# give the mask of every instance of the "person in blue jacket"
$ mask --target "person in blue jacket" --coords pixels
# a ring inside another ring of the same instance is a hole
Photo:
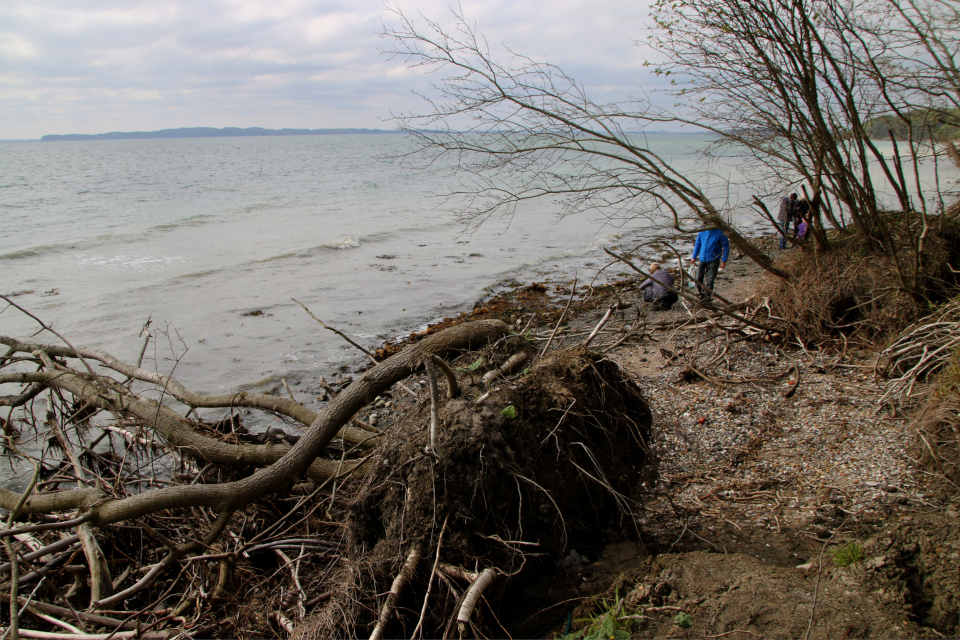
[[[714,228],[699,232],[696,238],[693,250],[692,261],[697,267],[696,278],[698,291],[702,302],[711,302],[715,279],[718,272],[724,268],[729,255],[729,242],[727,237],[720,229]]]

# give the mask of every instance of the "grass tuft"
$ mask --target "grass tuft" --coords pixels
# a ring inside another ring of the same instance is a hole
[[[852,541],[837,549],[833,556],[833,563],[840,567],[847,567],[858,563],[863,560],[864,554],[862,544],[858,541]]]

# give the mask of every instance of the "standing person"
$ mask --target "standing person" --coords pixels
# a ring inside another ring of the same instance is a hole
[[[791,214],[796,223],[795,230],[797,232],[800,221],[808,218],[810,208],[809,204],[805,198],[797,199],[797,194],[795,193],[791,195]]]
[[[665,287],[674,287],[674,277],[669,271],[662,269],[660,263],[652,263],[649,269],[650,276],[639,286],[639,290],[644,290],[644,300],[653,305],[653,310],[669,310],[678,299],[678,294]]]
[[[790,223],[793,213],[793,203],[798,195],[794,192],[789,198],[785,196],[781,199],[779,212],[778,215],[779,229],[781,236],[778,249],[782,250],[786,249],[787,240],[787,236],[789,232]]]
[[[718,272],[724,268],[729,255],[729,241],[725,234],[717,228],[700,231],[696,238],[691,262],[698,264],[696,279],[701,302],[711,302],[715,280]]]

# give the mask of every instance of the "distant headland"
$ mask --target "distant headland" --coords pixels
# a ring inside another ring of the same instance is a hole
[[[55,141],[120,140],[127,139],[228,137],[273,136],[351,134],[377,134],[400,133],[394,130],[368,129],[358,129],[354,128],[344,129],[267,129],[258,127],[242,128],[231,127],[221,128],[199,127],[190,127],[153,131],[113,132],[98,134],[80,134],[46,135],[41,137],[40,142]]]

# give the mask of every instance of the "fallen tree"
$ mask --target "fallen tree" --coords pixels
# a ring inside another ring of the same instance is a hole
[[[582,347],[536,358],[537,348],[496,319],[463,323],[425,337],[365,371],[316,414],[291,400],[267,394],[197,395],[172,378],[124,362],[102,351],[0,337],[7,350],[0,361],[0,383],[17,391],[0,399],[7,452],[35,466],[25,491],[0,490],[0,506],[9,512],[2,532],[6,562],[0,565],[0,598],[10,604],[13,637],[22,615],[38,620],[22,637],[45,633],[92,634],[98,630],[164,636],[167,628],[199,635],[440,635],[456,626],[465,634],[489,633],[516,599],[509,597],[574,547],[591,552],[610,536],[638,535],[643,493],[653,484],[656,466],[646,447],[652,420],[640,390],[615,363]],[[356,418],[358,412],[407,376],[426,370],[432,379],[402,420],[380,433]],[[258,410],[289,419],[307,428],[293,445],[271,443],[243,428],[237,408]],[[197,408],[222,408],[227,416],[213,423],[199,419]],[[183,404],[187,418],[177,411],[152,396]],[[41,446],[39,455],[28,447],[31,433]],[[413,604],[422,613],[413,619],[404,612]]]
[[[39,578],[41,582],[67,556],[77,552],[75,543],[54,559],[45,553],[28,559],[28,552],[55,548],[59,543],[43,546],[33,533],[75,528],[87,562],[90,602],[94,607],[107,607],[150,585],[160,573],[190,553],[206,550],[225,532],[233,514],[263,496],[288,489],[305,479],[328,481],[348,475],[363,462],[358,458],[325,459],[320,456],[335,435],[361,452],[377,443],[384,435],[347,426],[358,410],[422,365],[424,359],[484,344],[506,333],[506,325],[498,320],[465,324],[436,335],[375,366],[341,393],[319,415],[293,401],[263,394],[197,395],[172,378],[131,365],[99,350],[24,342],[4,335],[0,341],[10,349],[0,361],[0,384],[20,385],[19,393],[0,397],[0,406],[11,407],[4,424],[6,450],[35,466],[33,477],[23,494],[0,488],[0,506],[9,512],[6,529],[2,533],[9,561],[11,618],[17,619],[18,586]],[[143,519],[164,510],[194,510],[199,507],[211,509],[216,521],[204,516],[208,531],[202,535],[192,521],[187,523],[192,531],[185,544],[158,534],[168,553],[137,584],[111,596],[126,574],[114,582],[93,530],[117,523],[136,521],[153,530]],[[132,382],[150,383],[160,397],[173,396],[193,411],[198,408],[256,408],[293,419],[307,429],[294,445],[250,442],[256,438],[219,437],[211,426],[183,418],[165,404],[132,390]],[[191,459],[206,466],[189,483],[179,484],[159,477],[170,470],[156,467],[163,454],[167,453],[168,466]],[[61,456],[23,454],[18,437],[23,429],[48,439]],[[91,417],[102,410],[113,417],[91,444],[84,444],[82,432],[89,429]],[[45,568],[20,578],[19,563],[46,562]],[[199,480],[211,468],[226,476],[226,481]],[[32,548],[16,551],[10,542],[14,536],[32,543]],[[41,523],[16,527],[15,523],[26,516],[40,516]],[[36,415],[36,399],[47,397],[42,419]],[[124,437],[120,448],[111,443],[114,433]],[[90,362],[102,364],[101,372],[94,372]],[[136,460],[146,451],[147,464]],[[86,581],[78,579],[74,595]],[[75,481],[77,489],[62,488]],[[106,438],[110,446],[97,448]],[[109,374],[126,376],[122,381]]]
[[[143,420],[180,453],[219,464],[270,465],[245,478],[226,484],[176,487],[137,494],[121,499],[106,499],[94,492],[71,492],[68,497],[54,493],[49,498],[29,497],[19,511],[24,514],[49,511],[54,502],[62,508],[83,508],[87,519],[98,527],[169,508],[209,507],[221,512],[234,510],[259,497],[286,487],[309,470],[319,477],[329,477],[338,467],[337,463],[315,461],[319,454],[355,413],[382,392],[420,367],[425,356],[444,354],[451,350],[483,344],[506,333],[506,325],[498,321],[482,321],[454,327],[426,340],[369,370],[328,405],[325,411],[308,423],[305,435],[292,448],[281,445],[226,445],[198,434],[185,425],[182,419],[158,402],[138,396],[112,378],[97,376],[86,380],[80,371],[66,371],[53,359],[56,355],[97,358],[112,369],[139,379],[153,378],[166,389],[177,389],[181,400],[191,405],[230,407],[255,406],[274,410],[297,418],[314,413],[304,409],[294,410],[290,402],[255,394],[237,394],[213,398],[189,393],[173,380],[124,366],[115,359],[101,352],[26,344],[3,336],[0,341],[10,347],[11,353],[26,352],[41,370],[36,372],[1,374],[0,382],[35,385],[30,393],[40,393],[45,388],[65,390],[86,404]],[[0,506],[12,510],[19,496],[5,489],[0,495]],[[22,394],[1,400],[4,406],[22,406],[31,394]]]

